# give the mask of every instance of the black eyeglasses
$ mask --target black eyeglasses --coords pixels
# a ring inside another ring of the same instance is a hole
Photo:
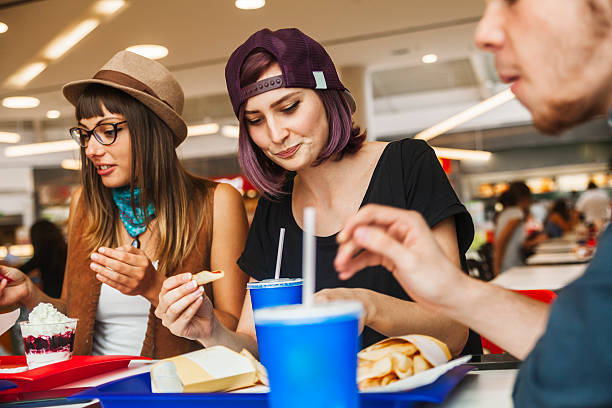
[[[116,141],[118,130],[118,126],[127,122],[127,120],[115,123],[101,123],[94,127],[91,131],[78,127],[69,128],[69,133],[79,146],[86,148],[92,135],[93,135],[98,142],[103,145],[110,145]]]

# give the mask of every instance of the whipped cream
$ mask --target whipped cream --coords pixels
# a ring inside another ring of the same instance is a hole
[[[20,324],[23,337],[33,336],[35,337],[60,335],[66,333],[74,332],[76,325],[77,319],[73,319],[69,318],[60,312],[48,303],[40,303],[32,310],[29,316],[29,320]]]
[[[48,303],[40,303],[35,307],[33,308],[29,315],[29,323],[34,324],[62,323],[72,320],[57,310],[52,304]]]

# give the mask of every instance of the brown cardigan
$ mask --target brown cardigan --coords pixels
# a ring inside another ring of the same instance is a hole
[[[66,302],[66,310],[69,317],[80,319],[77,326],[74,350],[75,355],[88,355],[92,353],[93,338],[95,327],[95,320],[101,287],[101,282],[96,279],[95,274],[89,267],[91,250],[85,245],[84,234],[86,226],[86,206],[83,200],[79,199],[74,214],[71,214],[72,220],[69,235],[67,263],[63,289],[63,298]],[[149,314],[147,331],[141,352],[142,356],[159,359],[173,356],[203,348],[198,342],[175,336],[154,316],[155,309],[152,305]],[[204,269],[210,269],[210,254],[212,237],[214,190],[217,184],[211,181],[205,181],[204,199],[201,207],[206,213],[194,250],[185,258],[180,268],[165,275],[169,276],[185,272],[197,272]],[[206,292],[212,300],[212,288],[210,283],[206,288]]]

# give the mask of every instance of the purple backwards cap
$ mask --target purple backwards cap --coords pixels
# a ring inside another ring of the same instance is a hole
[[[240,108],[247,99],[260,93],[282,87],[337,90],[344,91],[345,98],[352,112],[355,113],[356,105],[354,99],[348,90],[344,87],[339,78],[334,65],[329,55],[319,43],[295,28],[275,30],[263,29],[253,34],[240,46],[233,52],[228,61],[225,70],[227,88],[235,114],[238,118]],[[267,78],[242,88],[240,86],[240,71],[245,60],[252,52],[259,49],[267,51],[276,58],[283,74],[275,77]]]

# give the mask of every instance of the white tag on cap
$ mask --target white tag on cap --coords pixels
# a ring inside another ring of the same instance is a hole
[[[324,74],[322,71],[312,71],[313,75],[316,82],[315,90],[316,89],[327,89],[327,86]]]

